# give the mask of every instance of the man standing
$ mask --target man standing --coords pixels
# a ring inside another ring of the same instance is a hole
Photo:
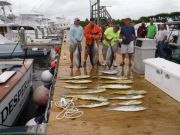
[[[109,46],[112,46],[113,47],[114,55],[115,55],[114,57],[114,61],[113,65],[116,67],[117,66],[116,61],[116,53],[118,48],[120,35],[119,30],[119,26],[117,25],[115,25],[112,27],[107,28],[105,32],[104,33],[103,47],[102,52],[104,61],[103,66],[106,66],[106,60],[105,62],[106,58],[106,54]]]
[[[164,58],[165,58],[165,50],[164,52],[165,44],[166,40],[167,42],[168,33],[166,29],[165,28],[165,24],[161,24],[160,27],[160,29],[157,33],[155,39],[156,37],[157,45],[157,52],[159,57]]]
[[[125,26],[123,27],[122,28],[120,33],[121,35],[122,40],[121,49],[122,59],[122,63],[119,65],[123,66],[125,63],[125,57],[127,53],[129,57],[129,64],[130,68],[132,64],[131,63],[132,55],[134,52],[134,46],[133,42],[135,37],[135,30],[133,26],[131,26],[131,20],[130,18],[126,18],[124,21]]]
[[[79,18],[75,18],[74,23],[75,24],[71,26],[70,31],[70,47],[69,49],[70,53],[70,57],[71,63],[70,68],[73,68],[73,54],[75,50],[77,45],[79,45],[81,49],[81,43],[83,39],[83,29],[80,25],[80,20]]]
[[[95,24],[95,20],[92,18],[91,17],[90,22],[85,28],[84,31],[84,35],[86,39],[85,54],[84,58],[84,62],[83,66],[85,67],[86,65],[86,61],[90,52],[91,47],[93,46],[94,40],[98,43],[96,44],[98,44],[101,37],[101,31],[98,25]]]
[[[152,19],[150,19],[150,24],[147,28],[147,38],[154,39],[155,36],[157,31],[156,28],[157,27],[153,24],[154,22],[154,20]]]
[[[145,29],[147,29],[144,22],[142,22],[141,26],[138,28],[137,33],[137,37],[140,38],[145,38],[147,33],[147,30]]]

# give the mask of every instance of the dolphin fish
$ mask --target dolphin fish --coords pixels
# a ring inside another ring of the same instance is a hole
[[[96,41],[94,39],[94,42],[91,48],[90,49],[90,55],[89,53],[90,57],[90,61],[92,66],[93,66],[97,65],[99,58],[99,53],[98,55],[99,51]]]
[[[112,47],[113,46],[109,46],[106,54],[106,63],[109,68],[110,69],[113,63],[114,57],[114,53]]]
[[[76,46],[76,49],[73,55],[74,55],[74,62],[76,67],[79,68],[81,67],[81,54],[80,45],[78,43]]]

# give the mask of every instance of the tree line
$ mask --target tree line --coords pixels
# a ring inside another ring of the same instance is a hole
[[[132,20],[133,23],[136,24],[143,22],[149,22],[150,19],[153,19],[157,22],[167,22],[169,20],[176,21],[180,21],[180,12],[173,12],[171,13],[161,13],[156,15],[150,16],[143,16],[136,20]],[[119,24],[120,26],[123,25],[123,19],[113,19],[112,22],[114,24]],[[85,21],[81,21],[81,25],[84,27],[85,26],[89,23],[89,21],[87,18]],[[104,19],[101,23],[101,24],[105,24],[105,23]]]

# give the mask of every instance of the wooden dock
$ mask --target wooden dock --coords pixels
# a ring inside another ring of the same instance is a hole
[[[145,80],[143,76],[132,72],[132,70],[127,67],[118,67],[121,71],[120,75],[124,75],[133,79],[134,83],[132,86],[132,89],[141,90],[145,90],[148,92],[143,101],[143,106],[147,107],[147,110],[140,112],[125,112],[107,111],[106,107],[102,107],[94,109],[80,109],[85,113],[82,117],[75,119],[70,119],[56,120],[56,117],[61,110],[61,109],[56,107],[54,104],[55,101],[59,101],[60,97],[63,92],[70,91],[61,87],[67,85],[61,80],[59,78],[67,77],[77,75],[82,75],[87,74],[94,75],[98,73],[97,69],[91,69],[89,62],[86,68],[80,68],[82,69],[77,71],[75,67],[73,71],[69,67],[70,62],[69,59],[69,47],[68,42],[62,46],[62,50],[61,55],[56,84],[53,99],[48,126],[47,133],[49,135],[180,135],[180,103],[176,101],[160,90]],[[98,84],[98,80],[94,80],[92,87]],[[109,90],[104,94],[107,95],[114,90]],[[120,58],[119,56],[117,62],[120,63]]]

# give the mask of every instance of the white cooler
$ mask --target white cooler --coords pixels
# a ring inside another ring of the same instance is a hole
[[[154,58],[155,56],[156,47],[156,43],[155,40],[151,39],[143,38],[137,38],[135,45],[134,63],[133,68],[134,71],[139,74],[144,74],[145,70],[145,64],[143,62],[144,59],[150,58]]]
[[[180,65],[161,58],[150,58],[152,59],[148,59],[144,60],[145,66],[145,79],[147,80],[159,88],[170,96],[172,97],[179,102],[180,102]]]

